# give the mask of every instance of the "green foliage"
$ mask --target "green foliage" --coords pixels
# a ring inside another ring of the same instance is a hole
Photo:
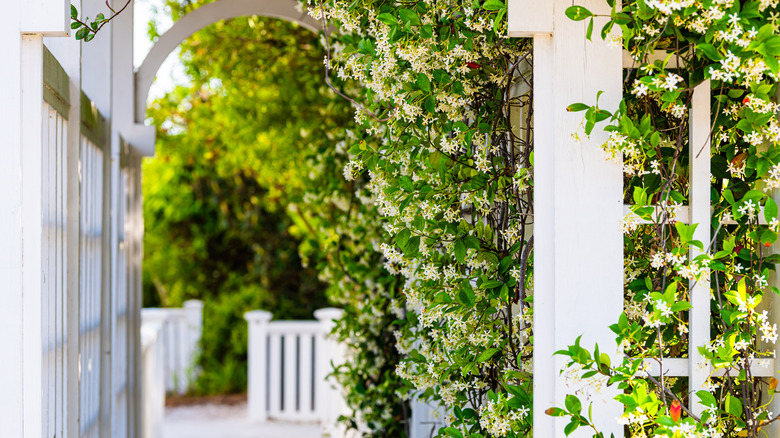
[[[310,240],[310,232],[294,205],[312,171],[306,159],[312,154],[313,137],[349,118],[328,112],[333,98],[326,93],[318,72],[322,54],[317,47],[316,35],[291,24],[275,20],[250,17],[217,24],[201,31],[183,44],[181,55],[192,82],[150,105],[148,113],[158,128],[157,157],[144,163],[145,223],[145,298],[176,307],[189,298],[204,299],[204,328],[200,366],[203,372],[195,390],[204,393],[245,391],[246,381],[246,325],[242,313],[255,309],[271,310],[277,319],[311,319],[313,310],[326,306],[325,289],[313,267],[307,267],[298,252],[302,239]]]
[[[526,436],[531,430],[531,379],[530,370],[532,302],[531,203],[530,78],[529,41],[505,39],[506,7],[503,1],[407,2],[329,0],[309,3],[310,13],[338,30],[326,37],[330,75],[355,81],[362,87],[346,89],[356,103],[355,115],[362,133],[347,139],[350,158],[343,175],[354,184],[361,205],[377,209],[382,225],[366,228],[365,248],[381,252],[380,261],[399,286],[358,307],[341,321],[342,334],[355,351],[349,362],[336,373],[347,389],[355,414],[348,421],[368,436],[405,436],[394,413],[377,407],[376,401],[394,399],[388,387],[367,395],[353,377],[394,339],[381,336],[376,324],[390,324],[394,330],[395,346],[402,359],[395,371],[405,386],[395,390],[407,397],[414,395],[441,403],[451,416],[447,425],[434,433],[449,437]],[[374,270],[365,281],[376,283]],[[359,291],[349,293],[355,297],[366,296]]]

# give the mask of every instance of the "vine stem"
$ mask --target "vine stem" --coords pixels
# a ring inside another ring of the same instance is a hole
[[[88,24],[82,21],[77,18],[72,18],[72,21],[76,22],[89,29],[95,34],[103,28],[103,26],[111,21],[125,10],[130,4],[133,0],[128,0],[124,5],[119,11],[115,11],[109,4],[109,0],[106,0],[105,4],[108,8],[113,14],[112,16],[104,20],[100,24],[96,29],[92,29]]]
[[[329,42],[330,36],[329,25],[325,14],[323,2],[319,1],[318,3],[320,8],[321,18],[323,25],[323,29],[324,41],[326,48],[325,80],[328,87],[336,93],[336,94],[350,102],[360,110],[368,115],[378,123],[384,123],[390,121],[390,117],[381,119],[371,111],[366,108],[355,100],[338,90],[331,82],[329,73],[331,68],[330,64],[331,60],[331,47]]]

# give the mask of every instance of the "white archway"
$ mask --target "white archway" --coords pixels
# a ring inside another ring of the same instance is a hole
[[[149,90],[161,65],[171,52],[188,37],[205,27],[223,20],[242,16],[259,15],[289,20],[315,32],[322,29],[321,24],[297,8],[297,1],[293,0],[218,0],[214,2],[204,5],[180,18],[169,30],[159,37],[135,74],[135,123],[143,124],[146,112],[146,102]]]

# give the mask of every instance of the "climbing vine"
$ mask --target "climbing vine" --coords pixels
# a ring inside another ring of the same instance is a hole
[[[502,1],[354,2],[334,0],[308,3],[309,12],[329,30],[325,36],[327,72],[348,84],[344,94],[354,103],[356,120],[363,134],[348,141],[349,162],[343,167],[346,180],[364,181],[366,190],[357,194],[362,203],[376,205],[380,227],[370,242],[370,249],[381,254],[384,271],[398,278],[397,294],[388,295],[392,339],[375,335],[376,310],[367,306],[348,312],[339,327],[366,327],[363,342],[353,342],[349,361],[336,372],[348,392],[353,413],[349,423],[370,436],[402,436],[408,431],[395,429],[399,435],[386,432],[398,424],[408,424],[408,417],[378,416],[365,400],[366,387],[352,385],[351,377],[375,355],[378,343],[390,343],[402,355],[395,372],[403,381],[400,387],[385,386],[384,393],[378,380],[374,382],[372,395],[390,398],[414,396],[442,406],[447,416],[431,427],[434,434],[449,436],[524,436],[531,430],[532,244],[532,170],[530,41],[506,38],[506,6]]]
[[[605,386],[617,387],[616,399],[625,409],[620,421],[629,436],[710,437],[767,437],[780,415],[769,408],[778,384],[776,377],[761,377],[775,355],[778,327],[768,319],[779,290],[770,284],[779,257],[773,252],[780,228],[775,190],[780,186],[780,128],[776,98],[780,51],[778,0],[637,0],[618,2],[607,0],[612,9],[600,36],[629,52],[635,64],[624,74],[624,99],[616,109],[574,103],[569,110],[586,112],[579,135],[589,135],[602,120],[610,137],[602,147],[606,157],[623,165],[626,204],[633,204],[622,224],[625,240],[625,275],[624,312],[612,327],[623,357],[614,358],[573,345],[563,352],[570,360],[568,372],[582,389],[567,396],[565,406],[549,408],[550,415],[570,417],[567,434],[581,426],[597,428],[583,412],[590,392]],[[711,343],[695,346],[705,359],[694,366],[710,371],[702,388],[688,387],[688,379],[659,376],[648,371],[647,364],[687,355],[692,288],[709,279],[711,292]],[[684,224],[678,215],[690,201],[689,156],[711,154],[711,223]],[[694,91],[711,84],[711,148],[690,141],[688,116]],[[594,15],[579,5],[566,10],[573,20],[591,20],[587,37],[591,37]],[[695,229],[709,226],[712,241],[694,240]],[[696,248],[701,255],[689,259],[690,248]],[[685,406],[701,406],[690,412]]]

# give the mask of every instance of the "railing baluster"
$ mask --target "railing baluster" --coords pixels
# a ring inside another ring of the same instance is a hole
[[[269,416],[273,417],[278,415],[282,412],[281,403],[281,373],[281,336],[277,333],[272,333],[270,337],[270,345],[269,388],[270,393]]]
[[[300,335],[299,354],[299,392],[300,396],[299,405],[300,414],[308,416],[312,414],[312,388],[313,384],[312,369],[312,335],[308,333],[304,333]]]

